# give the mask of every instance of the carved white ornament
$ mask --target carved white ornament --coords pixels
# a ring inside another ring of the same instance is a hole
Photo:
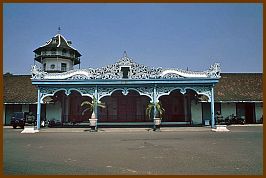
[[[111,96],[113,92],[118,91],[122,91],[122,95],[127,95],[131,89],[132,90],[137,91],[140,95],[149,97],[151,100],[151,102],[158,102],[158,101],[161,96],[168,95],[173,91],[175,90],[179,90],[181,94],[185,94],[190,88],[190,90],[194,90],[198,95],[204,95],[208,97],[208,100],[210,103],[211,99],[211,87],[209,86],[188,86],[190,87],[184,86],[177,87],[175,86],[158,86],[156,87],[156,91],[154,94],[154,88],[152,87],[137,87],[133,88],[127,87],[120,88],[122,87],[98,87],[98,89],[97,96],[99,102],[101,98],[102,98],[106,96]],[[64,91],[67,96],[71,94],[71,91],[75,91],[79,92],[82,96],[88,96],[92,98],[95,94],[95,87],[81,88],[51,88],[41,87],[40,90],[41,96],[41,100],[42,102],[44,98],[48,96],[54,96],[55,93],[59,91]]]
[[[122,91],[123,96],[124,95],[127,95],[131,89],[132,90],[136,91],[141,95],[143,95],[149,97],[151,100],[152,103],[153,99],[153,87],[137,87],[133,88],[123,87],[125,88],[117,87],[99,87],[98,90],[98,98],[99,100],[104,97],[107,96],[111,96],[113,92],[118,91]]]
[[[67,96],[71,94],[71,91],[75,91],[79,92],[82,96],[88,96],[92,98],[94,94],[95,90],[94,86],[92,89],[92,87],[88,88],[61,88],[57,87],[53,88],[40,87],[41,98],[41,102],[45,97],[50,96],[54,96],[55,93],[60,91],[64,91],[64,92]]]
[[[119,61],[114,64],[106,66],[107,67],[92,69],[94,68],[84,69],[76,69],[61,73],[49,73],[45,72],[40,68],[33,64],[31,71],[32,75],[32,79],[61,80],[77,80],[100,79],[123,79],[123,74],[120,67],[129,67],[128,79],[165,79],[188,78],[219,78],[221,71],[220,64],[218,63],[211,65],[209,69],[205,71],[199,72],[190,71],[178,69],[172,69],[152,68],[136,63],[131,59],[124,55]]]
[[[208,97],[208,101],[211,101],[211,87],[209,86],[193,86],[185,87],[187,86],[182,87],[170,86],[158,86],[156,89],[156,95],[155,93],[156,102],[158,101],[161,96],[168,95],[173,91],[175,90],[179,90],[181,94],[185,94],[189,89],[192,90],[193,90],[199,95],[204,95]]]

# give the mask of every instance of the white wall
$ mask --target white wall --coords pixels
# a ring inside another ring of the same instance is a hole
[[[233,114],[236,115],[236,103],[221,103],[221,113],[223,117],[224,118],[228,117],[228,116]]]
[[[202,107],[201,103],[195,104],[196,103],[192,101],[191,104],[191,118],[193,122],[193,124],[202,124]]]
[[[43,60],[43,64],[46,63],[46,70],[60,70],[61,72],[61,63],[66,63],[67,65],[67,70],[71,69],[73,66],[73,62],[71,60],[67,59],[58,58],[58,60],[55,58],[47,58]],[[50,68],[53,63],[55,66],[55,68],[53,69]]]
[[[53,119],[57,120],[61,122],[61,118],[62,112],[61,103],[59,102],[58,102],[51,104],[51,103],[46,105],[46,118],[47,120],[51,120]]]
[[[256,118],[256,122],[258,122],[263,114],[263,103],[255,103],[255,110]]]

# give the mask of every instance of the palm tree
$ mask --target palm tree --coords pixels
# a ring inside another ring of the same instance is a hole
[[[81,106],[88,105],[88,106],[82,113],[83,116],[85,112],[88,111],[88,110],[93,112],[94,113],[96,109],[96,107],[100,107],[105,108],[105,106],[106,108],[105,103],[97,102],[97,99],[93,96],[92,102],[87,101],[83,101],[81,104]]]
[[[154,122],[155,126],[154,130],[159,130],[160,128],[160,126],[163,114],[165,110],[164,109],[162,106],[161,102],[157,102],[155,103],[149,103],[146,109],[146,114],[150,119],[154,118]],[[155,112],[154,114],[154,110],[155,108]]]
[[[81,104],[81,106],[88,105],[88,106],[82,113],[83,116],[85,112],[89,110],[90,111],[92,112],[91,118],[89,119],[90,121],[90,125],[93,131],[94,130],[95,130],[97,119],[95,113],[96,108],[99,107],[104,108],[106,107],[104,103],[98,102],[96,98],[95,99],[94,95],[91,102],[87,101],[83,101]]]

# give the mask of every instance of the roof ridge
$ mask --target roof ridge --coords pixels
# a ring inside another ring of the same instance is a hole
[[[59,39],[59,42],[58,44],[57,47],[60,47],[61,44],[61,38],[64,40],[68,47],[72,48],[72,49],[77,51],[78,50],[68,44],[68,42],[66,39],[62,34],[58,34],[56,36],[53,37],[57,37],[58,36]],[[60,37],[62,37],[60,38]]]

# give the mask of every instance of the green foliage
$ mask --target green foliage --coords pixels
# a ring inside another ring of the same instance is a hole
[[[94,112],[96,108],[96,106],[99,107],[103,108],[107,107],[105,105],[105,103],[97,102],[97,99],[93,96],[92,102],[87,101],[83,101],[81,104],[81,106],[88,105],[88,106],[82,113],[83,116],[85,112],[89,110],[90,111]]]
[[[165,110],[164,109],[162,106],[161,102],[157,102],[155,103],[149,103],[146,109],[146,115],[151,119],[153,118],[154,114],[154,108],[156,108],[156,110],[155,117],[157,118],[161,118],[162,120],[162,116]]]

